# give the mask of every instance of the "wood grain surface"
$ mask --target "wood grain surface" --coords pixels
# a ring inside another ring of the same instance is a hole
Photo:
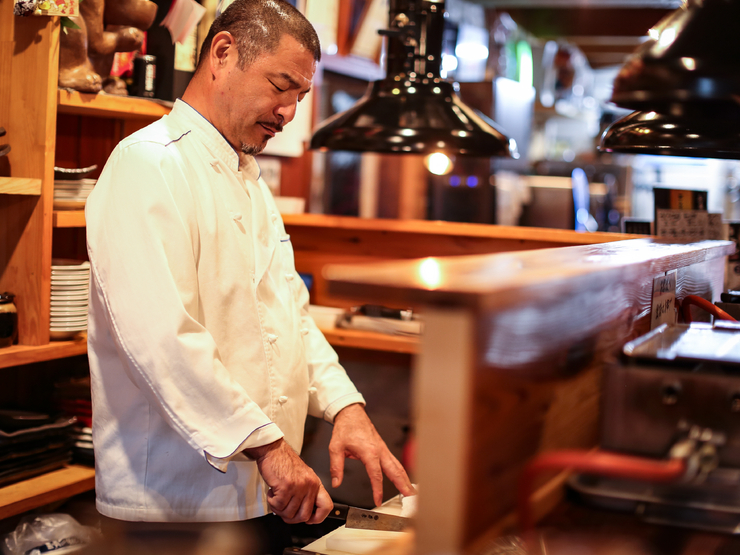
[[[368,302],[384,300],[421,305],[426,321],[416,368],[414,400],[418,438],[416,475],[421,486],[416,553],[461,552],[510,514],[515,504],[517,480],[525,463],[541,451],[565,448],[594,448],[597,444],[602,370],[617,361],[624,342],[649,331],[653,279],[677,269],[677,297],[694,294],[717,301],[723,285],[725,257],[735,249],[728,241],[676,245],[651,238],[602,244],[522,252],[326,267],[324,271],[330,294],[362,296]],[[540,486],[554,475],[542,475]]]
[[[38,179],[41,183],[41,196],[0,195],[0,290],[14,293],[19,316],[19,342],[24,345],[39,345],[49,342],[49,314],[52,213],[51,209],[56,123],[56,91],[59,50],[59,19],[40,17],[14,17],[12,0],[0,0],[0,23],[3,45],[0,49],[0,78],[6,91],[0,109],[0,124],[7,129],[7,137],[12,147],[8,157],[11,177]]]

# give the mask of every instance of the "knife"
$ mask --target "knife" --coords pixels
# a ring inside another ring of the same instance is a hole
[[[395,515],[386,514],[370,510],[353,507],[343,504],[335,503],[333,508],[327,517],[344,521],[346,528],[373,530],[394,531],[400,531],[410,526],[412,522],[412,519]]]

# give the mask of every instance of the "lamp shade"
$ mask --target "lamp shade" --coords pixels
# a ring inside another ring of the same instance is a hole
[[[711,105],[736,117],[740,117],[740,105],[737,100],[740,89],[740,0],[688,0],[685,5],[662,20],[650,33],[650,38],[625,62],[615,80],[611,100],[617,105],[629,109],[675,113],[675,106],[700,105]]]
[[[390,0],[390,30],[381,33],[388,35],[387,75],[385,79],[370,83],[364,96],[350,109],[335,115],[324,122],[316,129],[310,143],[311,148],[390,153],[414,153],[425,154],[436,152],[477,156],[516,156],[515,142],[506,137],[494,122],[478,111],[464,104],[455,91],[452,84],[442,79],[440,73],[444,19],[444,0]]]
[[[650,33],[650,39],[629,58],[615,78],[611,101],[618,106],[637,111],[616,121],[601,136],[600,150],[609,152],[740,159],[740,0],[688,0],[683,6],[662,20]]]
[[[740,159],[740,125],[732,119],[708,119],[685,115],[677,116],[651,112],[642,112],[638,111],[627,115],[613,123],[602,135],[600,149],[605,152],[639,154],[649,154],[711,158]]]

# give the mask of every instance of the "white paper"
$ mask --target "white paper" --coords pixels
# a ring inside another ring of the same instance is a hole
[[[676,295],[676,281],[677,271],[673,270],[653,280],[653,288],[651,318],[651,329],[654,329],[662,324],[675,325],[677,318],[675,301]]]
[[[207,9],[193,0],[174,0],[172,6],[160,25],[166,27],[170,32],[173,44],[176,42],[184,43],[200,21]]]
[[[656,216],[657,219],[655,227],[658,231],[658,236],[692,242],[706,240],[709,232],[709,216],[706,210],[686,210],[656,209]]]

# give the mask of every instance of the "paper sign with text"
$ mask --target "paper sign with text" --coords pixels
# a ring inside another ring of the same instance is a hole
[[[670,325],[675,325],[677,318],[675,302],[676,298],[676,279],[677,271],[673,270],[653,280],[652,308],[651,315],[651,329],[654,329],[664,323]]]

